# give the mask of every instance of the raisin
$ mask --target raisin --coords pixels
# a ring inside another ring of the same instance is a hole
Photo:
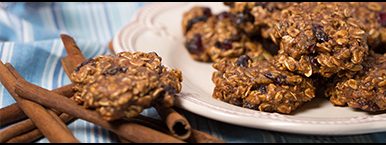
[[[220,48],[221,48],[221,44],[222,46],[221,42],[217,41],[216,40],[215,47]]]
[[[288,78],[284,75],[279,75],[276,77],[272,75],[274,74],[270,73],[266,73],[265,75],[264,73],[264,76],[272,80],[274,83],[279,85],[286,84],[286,83],[285,79]]]
[[[247,55],[243,55],[239,57],[236,63],[237,66],[243,67],[247,67],[248,66],[248,62],[250,59],[251,58]]]
[[[234,23],[239,25],[245,23],[249,22],[252,23],[254,22],[254,18],[253,15],[252,15],[248,12],[240,12],[236,14],[235,14],[233,18],[233,21]]]
[[[253,85],[251,89],[251,91],[256,90],[260,91],[262,94],[267,94],[267,86],[265,85]]]
[[[168,85],[164,87],[164,89],[167,93],[168,92],[172,94],[176,94],[177,92],[177,90],[173,87],[169,85]]]
[[[382,27],[386,27],[386,13],[384,12],[379,12],[378,15],[378,21],[381,25]]]
[[[114,66],[112,67],[108,68],[110,69],[105,70],[105,72],[103,72],[103,75],[114,75],[118,73],[123,73],[127,71],[127,68],[126,67]]]
[[[310,59],[312,65],[316,67],[320,67],[320,65],[317,60],[316,57],[311,56]]]
[[[205,7],[204,9],[203,7],[203,12],[204,16],[209,17],[213,16],[212,15],[211,9],[207,7]]]
[[[195,34],[191,40],[186,43],[185,42],[185,47],[187,48],[190,53],[195,54],[199,54],[203,52],[204,50],[202,43],[201,36],[202,35],[196,34]]]
[[[318,24],[312,24],[312,31],[317,40],[318,44],[319,43],[325,42],[329,40],[329,36],[324,32],[323,28],[324,27]]]
[[[308,48],[310,52],[309,56],[310,60],[310,61],[313,66],[320,67],[320,65],[317,60],[317,58],[316,58],[318,54],[317,53],[316,49],[315,49],[316,47],[315,46],[317,45],[313,44],[308,47]]]
[[[359,107],[363,109],[363,110],[370,111],[378,111],[380,110],[379,106],[375,103],[371,101],[359,100],[357,100],[357,104],[361,106],[357,106]],[[365,107],[366,106],[368,107]]]
[[[272,80],[274,79],[274,75],[273,77],[272,73],[268,73],[264,74],[264,76]]]
[[[119,71],[124,73],[127,72],[128,68],[126,67],[121,67]]]
[[[279,46],[273,43],[272,40],[268,39],[262,39],[262,44],[263,48],[269,52],[269,53],[273,55],[277,55],[279,50]]]
[[[230,99],[230,103],[235,105],[238,106],[242,106],[242,101],[239,99],[235,98],[231,100]]]
[[[222,42],[217,41],[215,44],[216,47],[221,49],[224,50],[230,50],[232,47],[232,41],[231,41],[227,39],[228,40],[224,40],[224,42],[220,43]]]
[[[221,13],[217,15],[217,17],[219,20],[223,20],[230,17],[230,13],[226,12],[221,12]]]
[[[280,85],[282,84],[286,84],[285,81],[286,83],[285,79],[288,78],[284,75],[278,75],[280,76],[276,77],[275,82],[276,83]]]
[[[199,22],[203,22],[207,21],[208,17],[206,16],[200,16],[196,17],[192,19],[189,20],[186,28],[186,32],[190,30],[193,26],[195,24]]]
[[[80,64],[80,65],[75,68],[74,71],[77,72],[79,71],[82,66],[83,68],[83,66],[88,64],[95,61],[93,60],[95,59],[90,58],[88,59]]]

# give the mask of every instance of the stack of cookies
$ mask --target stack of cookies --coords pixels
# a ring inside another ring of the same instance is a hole
[[[224,2],[230,10],[214,15],[209,8],[197,6],[192,8],[183,15],[182,25],[186,48],[194,60],[205,62],[213,62],[213,66],[217,71],[213,73],[212,81],[216,84],[212,97],[235,105],[262,111],[290,114],[300,106],[318,96],[325,96],[329,98],[331,103],[338,106],[346,106],[372,112],[385,111],[386,109],[386,3],[382,2],[365,3],[357,2],[303,2],[299,3],[277,2]]]

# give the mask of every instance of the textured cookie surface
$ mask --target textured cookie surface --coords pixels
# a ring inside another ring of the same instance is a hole
[[[123,52],[113,56],[109,55],[95,57],[97,58],[90,59],[80,65],[71,75],[71,80],[75,82],[74,90],[76,91],[74,98],[75,101],[90,109],[95,109],[105,120],[114,120],[124,116],[131,117],[138,115],[144,109],[149,107],[155,103],[163,104],[166,106],[172,106],[176,93],[181,92],[181,83],[182,79],[181,72],[177,70],[167,68],[161,64],[161,58],[155,53],[129,52]]]
[[[275,26],[276,32],[275,37],[281,40],[273,40],[280,43],[279,57],[278,62],[289,71],[296,72],[309,77],[313,74],[319,74],[325,77],[329,77],[336,73],[347,70],[352,71],[360,71],[362,68],[361,63],[368,53],[367,34],[364,28],[364,23],[354,17],[354,12],[349,3],[311,3],[306,2],[292,6],[281,12],[280,22]]]
[[[205,7],[194,7],[184,14],[182,25],[184,30],[185,40],[185,47],[188,51],[193,59],[204,62],[215,62],[223,58],[236,58],[244,54],[257,53],[261,53],[263,49],[261,43],[257,43],[253,42],[241,31],[235,25],[232,21],[233,14],[227,12],[223,12],[216,15],[212,14],[209,8]]]
[[[213,96],[215,98],[231,104],[257,110],[271,112],[278,112],[287,114],[290,113],[304,103],[310,101],[315,95],[315,88],[313,87],[311,79],[286,71],[279,70],[272,65],[274,62],[247,56],[248,55],[244,55],[235,59],[224,59],[212,65],[217,71],[213,73],[212,80],[215,85]]]
[[[334,105],[343,106],[347,105],[351,107],[373,112],[378,111],[386,110],[386,54],[382,55],[373,53],[364,61],[364,69],[357,73],[353,75],[347,75],[339,80],[337,83],[328,90],[326,94],[330,97],[330,100]]]

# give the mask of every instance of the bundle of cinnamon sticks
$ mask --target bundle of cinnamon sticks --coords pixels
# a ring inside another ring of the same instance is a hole
[[[71,84],[52,90],[48,90],[26,81],[16,70],[10,63],[5,64],[0,61],[0,81],[16,101],[16,103],[0,109],[0,127],[3,128],[0,132],[0,142],[15,143],[24,143],[33,142],[45,136],[51,142],[79,142],[68,128],[67,125],[78,119],[82,119],[91,122],[104,128],[116,134],[122,142],[166,142],[181,143],[185,142],[200,143],[212,142],[219,143],[223,141],[204,132],[192,129],[187,119],[173,109],[160,106],[154,106],[162,119],[161,120],[139,115],[133,118],[124,118],[111,122],[106,121],[95,111],[86,109],[79,105],[70,99],[74,93]],[[62,59],[62,65],[67,75],[70,75],[74,69],[86,59],[76,44],[72,37],[62,34],[61,38],[67,52],[67,56]]]

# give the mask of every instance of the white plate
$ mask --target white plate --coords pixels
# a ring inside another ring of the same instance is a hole
[[[154,3],[146,6],[138,12],[134,21],[122,28],[113,40],[113,47],[115,52],[130,51],[157,52],[163,59],[163,64],[170,67],[180,69],[183,73],[182,95],[177,100],[177,105],[182,108],[203,116],[220,121],[242,126],[285,132],[305,134],[326,135],[342,135],[359,134],[386,131],[386,114],[370,114],[360,111],[356,111],[347,107],[335,107],[329,103],[327,99],[315,99],[301,107],[294,115],[286,115],[275,113],[262,112],[243,108],[235,106],[211,98],[214,85],[211,80],[213,69],[210,64],[197,62],[190,57],[183,45],[183,39],[181,27],[182,14],[193,6],[198,5],[208,6],[216,13],[226,9],[221,3]]]

